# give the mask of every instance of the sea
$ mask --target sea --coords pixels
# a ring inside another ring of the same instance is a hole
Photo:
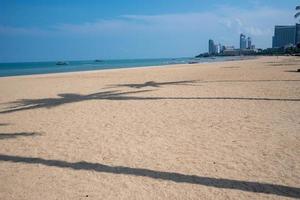
[[[198,58],[166,58],[144,59],[121,59],[99,60],[93,60],[71,61],[63,61],[68,63],[65,65],[57,65],[57,61],[39,62],[26,62],[4,63],[0,63],[0,77],[25,75],[42,74],[56,73],[69,72],[86,71],[99,70],[111,69],[130,68],[153,66],[158,66],[174,64],[189,64],[199,63],[214,62],[245,59],[241,57],[237,56],[235,57],[220,57]]]

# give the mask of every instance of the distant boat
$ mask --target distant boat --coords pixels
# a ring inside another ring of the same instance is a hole
[[[95,62],[103,62],[103,60],[97,59],[95,60],[93,61]]]
[[[178,64],[178,62],[174,61],[169,61],[171,62],[167,62],[167,64]]]
[[[64,61],[60,61],[55,64],[57,65],[69,65],[69,63]]]

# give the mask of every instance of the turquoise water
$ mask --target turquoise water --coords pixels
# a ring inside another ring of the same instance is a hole
[[[210,62],[231,60],[235,59],[236,60],[240,59],[240,57],[219,57],[215,58],[202,58],[198,59],[190,58],[173,58],[151,59],[128,59],[108,60],[104,60],[101,62],[95,62],[94,60],[78,61],[68,61],[68,65],[56,65],[56,61],[50,62],[30,62],[8,63],[0,63],[0,77],[9,76],[25,75],[40,74],[57,73],[64,72],[87,71],[92,70],[115,69],[121,68],[140,67],[161,65],[176,64],[183,64],[188,63],[192,61],[200,62]]]

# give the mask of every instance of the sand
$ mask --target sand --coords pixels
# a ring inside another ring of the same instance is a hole
[[[0,78],[0,199],[143,199],[283,199],[300,198],[300,73],[295,72],[300,66],[300,57],[260,57],[256,59],[203,64],[181,65],[135,69],[109,70],[102,71],[10,77]]]

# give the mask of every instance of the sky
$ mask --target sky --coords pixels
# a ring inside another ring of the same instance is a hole
[[[208,40],[212,39],[216,42],[225,45],[239,46],[239,34],[243,33],[251,37],[254,44],[259,48],[271,47],[273,34],[275,25],[294,25],[296,21],[293,17],[295,13],[295,7],[300,4],[299,0],[171,0],[120,0],[116,1],[110,0],[24,0],[0,0],[0,62],[54,61],[59,60],[117,59],[140,58],[158,58],[191,57],[208,50]]]

